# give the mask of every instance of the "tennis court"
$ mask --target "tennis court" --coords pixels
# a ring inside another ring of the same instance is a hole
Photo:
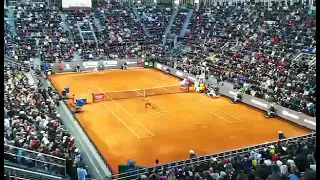
[[[268,119],[263,116],[263,112],[249,106],[241,104],[230,104],[228,98],[211,99],[199,93],[176,93],[166,94],[164,91],[162,95],[150,96],[151,102],[156,108],[145,108],[143,98],[138,96],[125,99],[110,99],[106,101],[86,104],[83,108],[83,112],[76,115],[83,128],[96,146],[103,157],[112,168],[113,172],[117,172],[117,165],[126,163],[127,159],[135,160],[137,165],[147,166],[154,165],[155,159],[159,159],[161,163],[189,158],[189,149],[194,150],[197,155],[202,155],[234,149],[265,142],[277,140],[278,136],[277,132],[281,130],[287,137],[297,136],[306,134],[310,131],[289,123],[279,118]],[[89,102],[93,102],[92,93],[101,92],[130,90],[170,86],[174,89],[179,86],[179,80],[172,76],[166,75],[154,69],[130,69],[125,71],[119,70],[106,71],[100,74],[86,73],[70,73],[50,75],[53,85],[60,91],[68,85],[72,93],[78,98],[87,98]]]

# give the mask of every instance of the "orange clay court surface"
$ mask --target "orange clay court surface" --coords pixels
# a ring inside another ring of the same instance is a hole
[[[150,96],[151,103],[155,106],[155,110],[149,107],[146,109],[142,98],[135,98],[84,104],[83,112],[76,114],[78,120],[112,170],[116,173],[118,164],[126,164],[127,159],[135,160],[137,165],[146,166],[154,165],[155,159],[159,159],[161,163],[185,159],[189,157],[189,149],[194,150],[197,155],[203,155],[240,148],[260,143],[277,140],[279,129],[288,137],[308,134],[309,131],[279,118],[269,119],[265,118],[262,111],[243,104],[230,104],[228,98],[211,99],[199,93],[190,92],[155,96]],[[100,92],[150,88],[162,86],[168,86],[179,85],[179,80],[154,69],[130,69],[128,70],[115,70],[107,71],[96,74],[89,72],[78,74],[74,73],[54,74],[50,76],[54,86],[61,92],[64,87],[69,86],[71,91],[70,95],[75,94],[76,98],[83,97],[92,102],[91,92]]]

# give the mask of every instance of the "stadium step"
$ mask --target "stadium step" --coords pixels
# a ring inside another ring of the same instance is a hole
[[[179,37],[184,37],[185,34],[190,23],[190,22],[194,9],[189,9],[188,12],[187,17],[184,23],[180,32],[180,33]]]
[[[67,15],[64,13],[60,12],[60,14],[62,21],[64,27],[66,31],[69,31],[69,36],[67,37],[71,40],[73,40],[73,38],[72,34],[73,34],[67,22]]]
[[[10,30],[13,36],[16,36],[17,35],[15,23],[14,9],[11,7],[9,7],[7,13],[7,18],[4,19],[8,22],[8,23],[10,26]]]
[[[102,26],[98,18],[94,16],[93,15],[93,20],[98,29],[99,32],[103,31],[104,28]]]
[[[143,22],[142,23],[141,18],[137,9],[135,8],[133,8],[133,12],[135,17],[142,26],[143,29],[145,34],[146,34],[147,37],[151,37],[151,34],[150,33]]]
[[[165,51],[165,56],[168,57],[176,56],[181,55],[188,53],[191,49],[190,47],[178,42],[177,47],[170,50],[166,52]]]
[[[75,51],[74,53],[73,51],[73,58],[71,60],[72,62],[81,60],[81,56],[80,56],[79,52]]]
[[[178,13],[178,10],[175,8],[173,8],[173,11],[172,16],[171,16],[167,26],[165,30],[164,36],[166,37],[170,31],[171,27],[173,24],[174,20]]]

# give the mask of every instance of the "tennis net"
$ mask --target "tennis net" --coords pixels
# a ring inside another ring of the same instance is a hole
[[[167,86],[151,88],[141,89],[137,89],[118,91],[100,92],[92,93],[93,98],[93,102],[108,101],[124,99],[136,98],[149,96],[153,96],[171,94],[189,92],[189,87],[177,85],[178,86]]]

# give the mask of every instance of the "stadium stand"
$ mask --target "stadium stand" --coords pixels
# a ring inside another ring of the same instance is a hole
[[[17,4],[14,8],[15,24],[10,24],[8,19],[4,23],[4,51],[10,62],[5,60],[4,73],[5,106],[4,113],[4,159],[6,167],[4,173],[6,178],[53,179],[76,178],[79,171],[87,171],[81,153],[76,146],[74,139],[64,126],[56,109],[59,96],[52,88],[45,89],[40,82],[30,83],[24,72],[31,68],[24,62],[39,57],[43,63],[66,62],[81,60],[86,61],[98,58],[117,59],[150,58],[179,70],[197,75],[203,70],[220,81],[232,82],[239,91],[248,82],[250,86],[245,93],[311,116],[316,117],[316,69],[315,65],[316,55],[316,22],[315,11],[309,13],[311,4],[292,3],[288,1],[276,2],[266,8],[264,3],[239,3],[202,6],[193,10],[189,20],[187,8],[166,8],[152,7],[144,1],[138,8],[129,6],[125,3],[116,1],[104,2],[99,1],[92,10],[73,9],[69,10],[61,10],[57,4],[48,6],[41,3]],[[133,171],[108,177],[112,179],[141,179],[182,180],[200,179],[235,180],[262,180],[285,179],[314,180],[316,168],[316,133],[305,136],[282,140],[231,151],[199,157],[190,149],[190,158],[186,160]],[[184,30],[184,24],[189,21],[188,29],[179,40],[183,44],[176,54],[171,52],[164,56],[173,46],[162,41],[163,35],[172,34],[179,36]],[[5,20],[9,17],[9,12],[5,8]],[[36,70],[36,75],[40,77],[40,72]]]
[[[49,175],[55,175],[54,179],[59,179],[58,177],[65,177],[73,173],[74,165],[82,165],[82,157],[75,145],[74,139],[64,127],[60,119],[60,115],[56,111],[56,103],[60,98],[58,94],[51,89],[42,88],[41,82],[33,82],[21,71],[20,64],[5,62],[4,83],[5,90],[4,128],[4,156],[5,164],[13,168],[13,167],[46,174],[48,179],[53,178]]]
[[[236,150],[204,156],[197,157],[196,153],[190,150],[190,159],[185,160],[139,170],[122,174],[116,175],[116,178],[121,179],[162,179],[173,179],[190,180],[194,179],[225,180],[229,180],[238,179],[240,175],[243,177],[239,179],[263,180],[276,178],[281,179],[287,179],[288,177],[307,180],[315,180],[316,163],[315,161],[316,157],[315,134],[311,134],[311,135],[272,142]]]
[[[240,6],[231,5],[226,7],[200,9],[195,11],[191,23],[190,34],[186,35],[188,45],[192,48],[190,52],[172,59],[173,62],[167,62],[171,67],[175,67],[198,76],[201,69],[206,69],[208,73],[218,79],[234,83],[237,89],[242,88],[244,81],[252,85],[245,93],[264,99],[270,102],[274,102],[290,109],[304,113],[311,116],[315,116],[315,86],[316,88],[315,74],[315,14],[298,13],[308,11],[308,7],[301,5],[290,5],[281,9],[276,5],[272,6],[272,11],[267,11],[258,5],[250,5],[244,4]]]

